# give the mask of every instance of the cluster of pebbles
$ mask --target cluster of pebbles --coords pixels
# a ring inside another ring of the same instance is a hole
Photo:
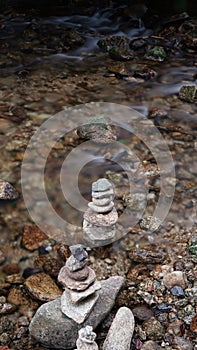
[[[72,255],[68,259],[65,264],[61,269],[58,276],[58,280],[62,285],[64,287],[64,291],[61,297],[61,309],[64,314],[68,317],[72,319],[79,324],[83,322],[87,318],[95,304],[99,296],[97,292],[101,287],[101,283],[96,280],[96,276],[95,272],[91,268],[87,266],[87,252],[84,250],[82,245],[78,244],[79,245],[71,246],[70,248]]]
[[[99,349],[98,346],[95,341],[96,335],[96,334],[93,330],[92,326],[88,326],[88,325],[85,327],[80,329],[78,333],[78,338],[76,342],[77,349],[74,350],[97,350]]]
[[[83,227],[83,232],[90,240],[95,241],[103,241],[112,239],[115,235],[116,231],[115,225],[118,219],[118,215],[113,203],[114,195],[114,191],[113,186],[109,180],[102,178],[92,183],[92,201],[88,205],[89,207],[84,214]]]

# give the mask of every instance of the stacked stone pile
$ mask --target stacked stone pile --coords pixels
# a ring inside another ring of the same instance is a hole
[[[97,334],[93,332],[93,327],[87,325],[86,327],[80,329],[78,333],[79,336],[76,343],[77,349],[74,350],[98,350],[98,346],[95,341],[96,335]]]
[[[117,211],[115,209],[113,200],[114,198],[114,192],[112,184],[105,178],[102,178],[92,184],[92,202],[88,203],[89,209],[84,213],[83,230],[85,235],[90,239],[94,241],[105,240],[112,239],[115,235],[115,225],[118,219]]]
[[[72,319],[79,324],[83,322],[87,318],[95,304],[98,299],[99,295],[97,292],[101,287],[101,283],[96,280],[96,274],[92,269],[87,266],[87,252],[83,248],[83,246],[79,244],[80,245],[71,246],[70,248],[72,255],[68,259],[65,264],[60,271],[58,276],[58,280],[62,285],[65,289],[61,297],[61,309],[64,314],[68,317]]]

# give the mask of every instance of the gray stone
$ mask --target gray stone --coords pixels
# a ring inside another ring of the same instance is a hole
[[[100,199],[96,198],[93,198],[92,201],[95,206],[100,206],[100,207],[109,205],[111,202],[113,198],[111,195],[110,197],[98,198]]]
[[[89,270],[88,266],[86,266],[80,270],[78,270],[74,272],[71,272],[66,266],[64,267],[68,276],[72,279],[77,281],[81,281],[85,280],[88,276],[89,274]]]
[[[86,260],[82,261],[78,261],[72,254],[67,260],[66,262],[66,266],[70,269],[69,270],[73,272],[81,269],[86,266],[87,262]]]
[[[97,301],[99,297],[99,294],[95,292],[87,298],[82,300],[81,302],[76,304],[72,303],[70,296],[70,292],[67,288],[65,290],[61,297],[61,309],[62,313],[79,324],[83,323],[85,320],[89,315]]]
[[[106,179],[105,178],[101,178],[99,179],[95,182],[93,182],[92,187],[92,191],[97,192],[102,192],[108,190],[112,188],[112,184]]]
[[[6,181],[0,179],[0,199],[6,200],[10,200],[17,199],[18,197],[18,193],[12,185]]]
[[[134,318],[133,314],[129,308],[125,307],[121,307],[118,311],[113,321],[106,338],[103,345],[103,350],[129,350],[130,348],[132,338],[134,330],[135,324]]]
[[[70,298],[72,303],[76,303],[81,301],[100,289],[101,289],[101,283],[98,281],[96,281],[84,291],[71,291],[70,289]]]
[[[100,227],[107,226],[105,227],[113,225],[117,222],[118,218],[118,216],[117,212],[115,208],[112,208],[114,209],[110,212],[106,214],[98,213],[96,213],[90,209],[87,210],[84,214],[84,220],[90,223],[94,226],[102,226]]]
[[[147,341],[143,344],[143,345],[141,349],[142,350],[162,350],[163,348],[155,342],[151,340]]]
[[[83,246],[84,245],[78,244],[76,245],[70,246],[69,248],[71,252],[75,259],[77,259],[79,261],[83,261],[87,259],[88,257],[88,255]]]
[[[49,348],[64,349],[70,349],[74,348],[78,335],[78,329],[87,325],[92,325],[94,330],[108,314],[113,306],[117,295],[124,283],[124,279],[118,275],[101,282],[102,288],[99,292],[99,298],[87,320],[83,324],[79,325],[74,321],[65,316],[61,311],[60,298],[48,303],[43,304],[37,311],[30,324],[29,330],[31,335],[38,341]]]
[[[77,348],[76,350],[98,350],[98,347],[95,341],[96,335],[97,334],[93,332],[93,330],[92,326],[88,326],[87,324],[87,326],[79,330],[79,337],[76,342]]]
[[[66,272],[66,269],[62,270],[63,268],[61,269],[59,274],[58,276],[58,280],[61,284],[62,286],[70,289],[75,290],[81,291],[86,289],[96,280],[96,276],[95,271],[88,267],[88,272],[89,270],[88,276],[85,280],[81,281],[77,281],[70,278]]]
[[[112,210],[114,206],[114,202],[112,200],[108,205],[104,206],[100,206],[100,207],[94,204],[94,202],[92,202],[88,203],[89,208],[93,210],[94,212],[99,213],[106,213]]]
[[[170,289],[175,286],[179,286],[183,288],[184,290],[186,287],[186,279],[185,275],[183,271],[179,271],[178,270],[168,273],[164,276],[163,281],[164,284],[167,289]]]
[[[100,198],[103,198],[112,196],[114,199],[114,192],[113,188],[110,189],[106,191],[100,192],[98,192],[92,191],[92,197],[94,198],[98,198],[96,199]]]

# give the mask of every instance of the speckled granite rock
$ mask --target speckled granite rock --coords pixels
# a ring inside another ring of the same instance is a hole
[[[18,198],[18,193],[12,185],[6,181],[5,181],[1,179],[0,180],[0,199],[7,200],[12,200]]]
[[[60,298],[48,303],[42,305],[37,311],[30,324],[29,330],[31,335],[38,341],[49,348],[64,349],[70,349],[74,348],[78,335],[78,329],[87,325],[92,325],[94,330],[98,325],[107,315],[113,307],[117,295],[124,283],[123,277],[115,276],[101,282],[102,287],[99,291],[99,298],[89,316],[84,323],[79,325],[74,321],[65,316],[61,311]]]
[[[106,338],[103,345],[103,350],[129,350],[130,348],[132,338],[134,330],[135,323],[133,314],[129,308],[125,307],[121,307],[118,311],[113,321]]]

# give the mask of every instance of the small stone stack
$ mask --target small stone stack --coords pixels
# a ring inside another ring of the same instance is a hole
[[[102,178],[92,184],[92,202],[88,203],[89,209],[84,213],[83,230],[85,235],[90,239],[94,241],[101,241],[110,239],[114,237],[116,232],[115,225],[118,219],[118,215],[113,203],[114,196],[114,192],[112,184],[105,178]]]
[[[87,325],[86,327],[80,329],[78,333],[79,335],[79,336],[76,343],[77,349],[74,350],[98,350],[98,346],[95,341],[96,335],[97,334],[93,332],[93,327]]]
[[[61,310],[63,314],[72,319],[79,324],[83,322],[87,318],[94,306],[98,299],[99,295],[97,291],[101,288],[101,284],[96,279],[96,275],[94,271],[87,266],[87,259],[88,255],[81,244],[69,247],[72,254],[67,260],[65,265],[61,269],[58,276],[58,280],[63,286],[65,290],[61,297]]]

